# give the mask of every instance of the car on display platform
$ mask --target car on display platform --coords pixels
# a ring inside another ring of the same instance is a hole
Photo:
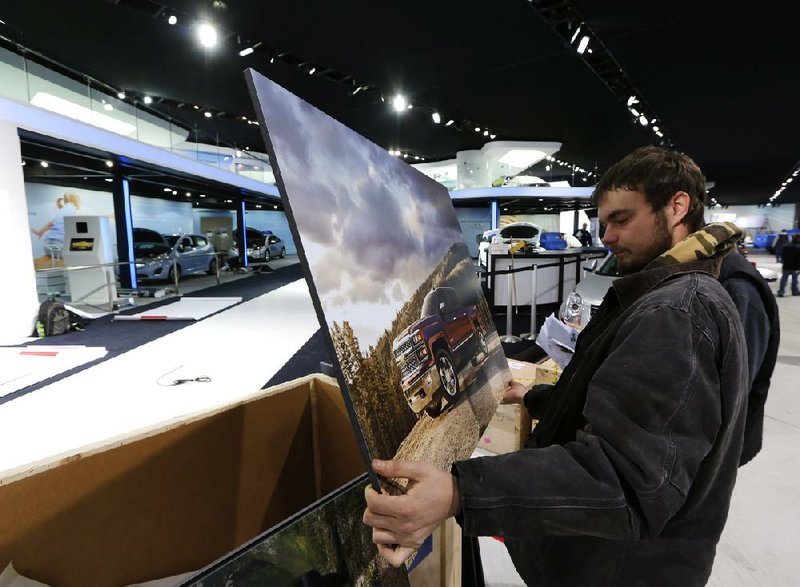
[[[284,241],[274,234],[270,230],[262,231],[249,227],[245,229],[248,263],[259,262],[267,262],[274,258],[284,258],[286,255],[286,247]],[[238,245],[234,245],[229,252],[228,262],[231,267],[236,267],[240,266]],[[238,239],[238,232],[234,230],[234,239]]]
[[[463,302],[455,289],[448,287],[439,287],[431,290],[424,298],[419,320],[413,323],[396,337],[393,343],[393,353],[401,378],[401,387],[410,408],[419,417],[424,410],[431,417],[436,417],[442,412],[444,400],[451,406],[462,390],[461,374],[469,364],[476,366],[489,356],[485,329],[477,304]]]
[[[189,234],[163,235],[154,230],[143,228],[133,228],[133,247],[136,271],[138,279],[173,280],[182,276],[200,273],[214,274],[217,269],[217,259],[213,245],[206,236]]]
[[[540,240],[542,232],[541,226],[528,222],[514,222],[506,225],[500,228],[488,230],[478,236],[479,248],[479,262],[482,266],[486,267],[488,263],[488,252],[490,244],[500,243],[507,244],[514,242],[522,241],[525,248],[536,250],[540,249]]]

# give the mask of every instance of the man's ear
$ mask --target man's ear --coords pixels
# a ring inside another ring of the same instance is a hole
[[[687,214],[689,210],[691,202],[691,198],[687,192],[683,191],[678,191],[671,198],[667,207],[670,214],[672,227],[681,223]]]

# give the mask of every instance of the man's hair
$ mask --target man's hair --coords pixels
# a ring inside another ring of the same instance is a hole
[[[680,191],[686,192],[690,197],[689,209],[682,221],[688,226],[691,232],[699,230],[704,224],[705,178],[697,165],[690,157],[678,152],[655,146],[647,146],[638,148],[610,167],[596,185],[592,198],[594,203],[599,203],[607,192],[618,189],[642,192],[654,212],[658,212],[666,206],[673,195]]]

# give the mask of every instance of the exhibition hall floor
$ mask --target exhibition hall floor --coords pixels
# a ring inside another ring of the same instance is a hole
[[[305,281],[300,279],[169,333],[0,405],[0,477],[7,483],[36,468],[54,464],[97,447],[160,429],[179,419],[194,416],[257,394],[266,382],[277,383],[300,348],[316,362],[325,358],[324,346]],[[729,521],[721,539],[710,586],[753,585],[790,586],[800,574],[800,558],[796,555],[800,537],[800,507],[796,498],[800,481],[800,396],[797,383],[800,379],[800,297],[789,296],[778,300],[781,314],[782,341],[766,411],[764,447],[761,453],[740,471],[731,506]],[[522,585],[499,541],[482,537],[482,554],[487,586],[502,587]],[[773,258],[755,256],[758,263],[779,270]],[[208,381],[169,385],[177,379],[208,378]]]

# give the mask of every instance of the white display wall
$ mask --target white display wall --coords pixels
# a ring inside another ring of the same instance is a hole
[[[285,213],[280,211],[255,210],[246,212],[246,222],[248,226],[261,230],[270,230],[286,243],[287,254],[296,254],[296,249]]]
[[[489,206],[478,208],[456,208],[456,212],[463,236],[464,241],[467,245],[471,256],[474,258],[478,258],[478,242],[475,238],[491,228],[491,214]]]
[[[740,206],[716,207],[706,208],[705,217],[706,222],[723,221],[732,221],[744,231],[746,235],[753,236],[760,233],[777,233],[785,229],[790,229],[794,227],[794,221],[796,213],[796,204],[789,204],[776,207]]]

